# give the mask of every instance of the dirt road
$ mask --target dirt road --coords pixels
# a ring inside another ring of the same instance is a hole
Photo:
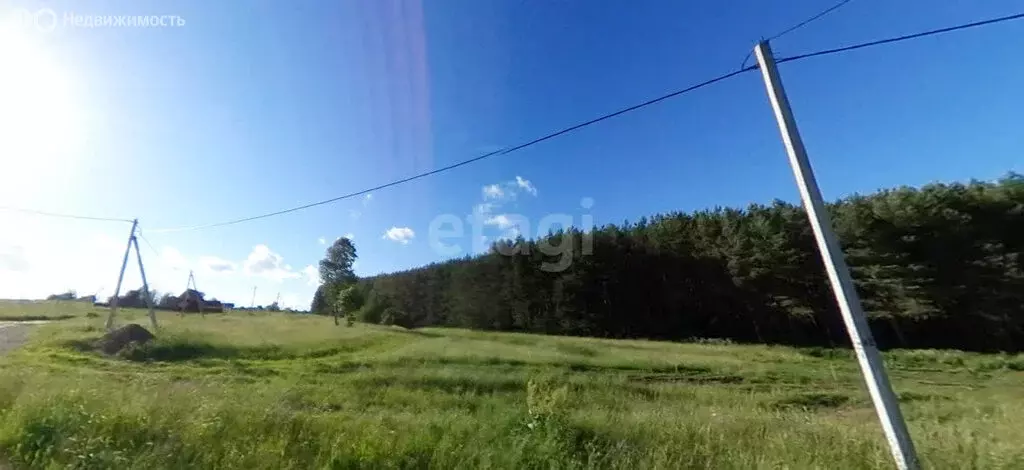
[[[0,355],[20,346],[27,341],[30,329],[38,322],[0,322]]]

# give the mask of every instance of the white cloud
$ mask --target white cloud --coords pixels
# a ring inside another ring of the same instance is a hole
[[[172,247],[164,246],[160,255],[160,262],[172,270],[183,270],[188,269],[189,264],[186,258],[176,249]]]
[[[503,229],[511,227],[513,224],[512,220],[505,214],[500,214],[489,218],[484,221],[485,225],[493,225]]]
[[[26,252],[25,247],[20,245],[11,245],[13,246],[0,247],[0,271],[24,272],[29,270],[30,264]]]
[[[525,223],[528,228],[528,221],[522,215],[516,214],[499,214],[484,220],[484,224],[497,227],[499,229],[504,230],[502,234],[496,237],[497,240],[507,239],[512,241],[522,234],[521,224]]]
[[[113,294],[125,249],[125,228],[120,226],[81,224],[63,227],[71,233],[62,230],[60,225],[48,226],[44,220],[37,229],[30,224],[9,225],[1,216],[0,226],[18,226],[18,231],[0,231],[0,298],[44,298],[48,295],[72,289],[80,295],[96,294],[103,299]],[[307,309],[317,286],[308,282],[306,262],[294,270],[269,249],[253,249],[255,256],[232,257],[213,251],[205,251],[208,256],[197,256],[178,247],[167,246],[155,235],[150,238],[155,245],[157,255],[139,240],[147,278],[151,289],[164,293],[179,294],[185,287],[189,269],[194,269],[198,288],[209,296],[238,305],[248,306],[252,300],[254,286],[258,287],[255,304],[268,305],[281,292],[281,305]],[[122,292],[141,287],[142,283],[134,253],[132,252],[121,288]],[[234,272],[209,270],[210,266],[218,269],[234,264]],[[11,270],[27,265],[28,270],[21,272]],[[213,246],[197,249],[212,250]]]
[[[361,217],[362,213],[360,211],[351,209],[349,211],[349,215],[351,219],[356,220],[357,220]]]
[[[199,258],[199,264],[203,269],[204,271],[218,273],[227,273],[235,271],[237,268],[236,264],[230,261],[214,256],[203,256]]]
[[[387,230],[382,238],[400,243],[404,245],[409,243],[415,237],[415,233],[411,228],[405,227],[393,227],[391,229]]]
[[[326,238],[324,237],[319,237],[318,239],[318,243],[321,245],[325,245],[326,243]]]
[[[373,195],[372,193],[368,193],[363,197],[362,202],[362,203],[364,207],[368,205],[373,199]]]
[[[279,304],[280,308],[290,308],[296,310],[308,310],[310,305],[309,302],[302,302],[297,295],[290,293],[281,293]]]
[[[353,233],[349,232],[350,233],[346,233],[343,237],[349,239],[349,240],[353,240],[355,239],[355,235]]]
[[[313,265],[307,265],[302,271],[302,273],[306,278],[308,285],[313,286],[317,286],[320,284],[319,271],[317,267]]]
[[[472,219],[476,224],[481,222],[485,225],[495,226],[505,230],[516,223],[505,214],[491,215],[496,211],[510,204],[514,204],[520,193],[527,193],[536,196],[538,189],[529,181],[518,175],[512,180],[483,186],[481,190],[483,201],[473,207]]]
[[[497,184],[493,184],[482,187],[483,196],[485,200],[490,199],[502,199],[506,197],[506,194],[503,188]]]
[[[528,180],[526,180],[521,177],[517,175],[515,178],[516,184],[518,187],[535,196],[537,195],[537,190],[535,186]]]
[[[484,201],[486,201],[478,206],[485,213],[508,202],[515,201],[520,193],[527,193],[534,196],[537,196],[537,188],[529,180],[517,175],[514,180],[483,186],[481,190]]]
[[[494,203],[485,202],[480,204],[476,206],[476,212],[486,215],[491,213],[496,206]]]
[[[123,240],[115,240],[108,234],[83,230],[70,234],[59,227],[39,230],[31,223],[14,225],[19,230],[0,233],[0,298],[38,299],[54,293],[75,290],[81,295],[97,293],[102,290],[112,291],[123,259],[125,247]],[[136,288],[141,285],[134,253],[130,259],[122,289]],[[160,277],[160,263],[145,264],[151,285]],[[124,235],[119,231],[115,234],[120,238]]]
[[[266,245],[261,244],[255,246],[243,264],[244,271],[249,275],[262,277],[277,281],[281,281],[287,279],[300,277],[301,275],[293,270],[291,266],[284,263],[283,258],[278,254],[271,251]]]

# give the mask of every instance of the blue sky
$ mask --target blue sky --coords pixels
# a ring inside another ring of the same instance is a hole
[[[142,243],[149,276],[158,291],[181,291],[192,268],[204,292],[246,305],[256,285],[256,303],[307,306],[316,282],[307,275],[333,239],[352,233],[360,256],[356,271],[360,276],[412,267],[454,255],[431,244],[431,222],[463,220],[464,235],[443,240],[466,255],[479,235],[491,240],[509,232],[506,214],[520,214],[522,233],[533,237],[554,214],[604,224],[661,212],[798,198],[759,74],[752,73],[518,152],[354,199],[228,227],[161,233],[158,229],[214,223],[321,200],[415,174],[522,141],[738,68],[753,43],[825,8],[833,2],[529,1],[394,0],[317,2],[68,1],[0,3],[0,15],[49,7],[59,18],[52,33],[6,22],[0,52],[5,74],[0,80],[0,205],[100,216],[138,217],[152,249]],[[784,64],[780,70],[826,198],[906,184],[999,177],[1010,170],[1023,171],[1024,65],[1018,60],[1024,20],[890,46]],[[111,294],[128,229],[126,224],[52,219],[0,211],[0,297],[36,297],[67,288]],[[1012,1],[951,2],[855,0],[832,14],[772,43],[778,57],[1013,13],[1020,5]],[[79,27],[64,23],[65,15],[174,15],[186,21],[182,27]],[[483,204],[490,204],[471,224],[466,217]],[[126,286],[138,286],[138,275],[130,268]]]

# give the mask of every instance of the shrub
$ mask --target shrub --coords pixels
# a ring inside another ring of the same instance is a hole
[[[409,328],[412,327],[409,315],[403,311],[393,307],[387,307],[384,311],[381,317],[381,324],[388,325],[394,325],[401,326],[405,328]]]
[[[390,305],[386,298],[382,296],[375,291],[371,291],[362,307],[358,313],[362,322],[376,324],[383,323],[383,316],[384,312]]]
[[[338,309],[345,313],[357,311],[364,305],[364,297],[360,289],[356,286],[348,286],[341,291],[338,296],[337,303]]]
[[[57,294],[53,294],[47,297],[47,300],[75,300],[77,295],[74,290],[70,290],[63,293]]]

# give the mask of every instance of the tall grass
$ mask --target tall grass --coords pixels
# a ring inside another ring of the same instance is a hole
[[[0,360],[0,451],[15,468],[559,468],[892,468],[885,443],[852,358],[844,352],[769,347],[600,340],[436,329],[408,330],[366,326],[336,327],[330,319],[287,315],[178,317],[164,316],[155,342],[114,357],[101,356],[83,347],[100,334],[101,319],[80,318],[39,328],[30,345]],[[950,351],[893,351],[885,356],[924,463],[933,468],[1024,468],[1024,450],[1016,443],[1024,431],[1024,377],[1019,356],[988,356]],[[141,312],[126,311],[124,320],[135,318],[145,326]]]

